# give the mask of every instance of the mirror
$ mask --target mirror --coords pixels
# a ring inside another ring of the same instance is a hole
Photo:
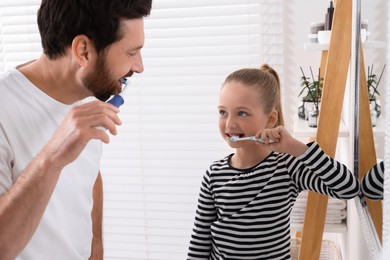
[[[384,126],[386,101],[384,98],[386,89],[385,87],[387,55],[386,42],[387,29],[385,25],[387,24],[387,1],[382,0],[366,1],[356,0],[354,4],[355,10],[353,20],[352,51],[351,67],[352,77],[354,81],[354,93],[353,110],[355,115],[354,128],[354,173],[362,179],[362,186],[365,194],[371,195],[370,197],[376,199],[373,200],[363,195],[361,198],[356,198],[356,204],[360,220],[363,233],[367,243],[367,247],[373,259],[378,259],[381,250],[382,222],[382,203],[377,199],[383,196],[383,179],[377,178],[383,171],[380,163],[384,158]],[[367,140],[366,130],[362,129],[367,116],[369,116],[372,126],[372,140]],[[359,65],[364,61],[365,66],[364,73],[366,82],[359,81],[361,72]],[[371,141],[374,145],[374,150],[372,154],[364,153],[364,149]],[[369,114],[364,112],[364,106],[363,101],[369,99]],[[368,97],[364,97],[358,89],[368,87]],[[363,55],[359,50],[360,48],[359,37],[362,37]],[[372,155],[374,156],[373,160],[365,159]],[[363,178],[362,174],[370,174]],[[382,196],[381,195],[380,186],[382,186]],[[359,28],[358,23],[363,25]]]

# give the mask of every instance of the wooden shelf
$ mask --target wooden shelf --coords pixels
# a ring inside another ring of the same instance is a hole
[[[297,115],[294,118],[294,135],[315,136],[317,141],[329,156],[334,157],[337,146],[338,137],[343,136],[348,136],[349,132],[341,116],[343,103],[342,97],[344,97],[346,81],[351,60],[352,34],[352,0],[339,0],[335,2],[335,10],[332,25],[332,34],[329,44],[308,43],[304,44],[304,49],[308,51],[322,51],[320,70],[323,74],[324,82],[322,100],[325,107],[321,107],[321,113],[318,130],[309,128],[305,121],[301,122]],[[302,242],[299,257],[300,260],[312,259],[319,259],[322,240],[322,233],[333,229],[325,223],[328,197],[321,195],[309,191],[302,230]],[[370,115],[368,99],[367,84],[363,55],[363,48],[372,49],[384,48],[386,46],[384,42],[374,41],[365,41],[360,47],[359,51],[361,56],[359,67],[360,73],[360,112],[359,132],[361,136],[359,143],[359,153],[363,153],[367,156],[360,157],[359,164],[359,177],[368,171],[367,166],[371,166],[376,163],[375,152],[375,148],[373,144],[373,132],[379,129],[370,125]],[[367,204],[371,214],[378,232],[379,237],[381,237],[382,217],[381,203],[367,203]],[[335,232],[341,232],[337,227],[333,226]],[[340,127],[336,126],[340,121]],[[347,230],[345,225],[344,233]]]
[[[328,50],[329,48],[329,44],[310,43],[305,43],[304,45],[304,49],[307,51],[319,51]],[[364,49],[376,49],[385,48],[385,42],[379,41],[367,41],[362,44]]]
[[[308,125],[308,121],[301,119],[296,115],[295,117],[294,115],[294,136],[297,137],[311,137],[316,136],[317,130],[317,128],[309,127]],[[339,137],[348,137],[349,135],[349,131],[343,119],[341,119],[339,131]]]
[[[316,135],[317,129],[318,128],[309,127],[308,125],[308,121],[301,119],[297,116],[294,116],[294,136],[299,137],[312,137]],[[385,133],[384,127],[383,124],[384,124],[382,116],[378,119],[376,126],[373,129],[374,136],[380,137],[384,137]],[[339,131],[339,137],[348,137],[349,135],[349,130],[346,125],[343,119],[341,119]]]
[[[326,233],[339,233],[346,234],[347,232],[347,225],[344,220],[342,223],[338,224],[325,224],[324,231]],[[303,223],[291,223],[290,226],[291,234],[293,234],[297,231],[302,231],[303,229]]]

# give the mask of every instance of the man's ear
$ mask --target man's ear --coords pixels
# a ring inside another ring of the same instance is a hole
[[[275,127],[276,123],[277,125],[278,118],[278,114],[276,110],[275,110],[271,111],[271,112],[268,117],[267,128],[271,128]]]
[[[71,49],[72,49],[72,53],[75,59],[81,67],[86,67],[92,60],[95,53],[95,50],[94,46],[89,38],[85,35],[78,35],[73,39]]]

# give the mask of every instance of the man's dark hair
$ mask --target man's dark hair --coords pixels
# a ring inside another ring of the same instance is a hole
[[[121,39],[120,21],[123,19],[135,19],[145,17],[149,15],[152,7],[152,0],[43,0],[38,11],[38,25],[41,37],[43,51],[49,58],[53,59],[64,54],[67,47],[70,46],[75,37],[82,34],[87,36],[93,43],[98,53],[109,45]]]

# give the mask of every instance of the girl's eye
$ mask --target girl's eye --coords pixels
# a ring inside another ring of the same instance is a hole
[[[244,117],[249,115],[245,112],[243,111],[239,111],[241,112],[238,112],[238,116]]]
[[[225,111],[221,110],[219,110],[219,115],[222,117],[226,116],[227,113]]]

